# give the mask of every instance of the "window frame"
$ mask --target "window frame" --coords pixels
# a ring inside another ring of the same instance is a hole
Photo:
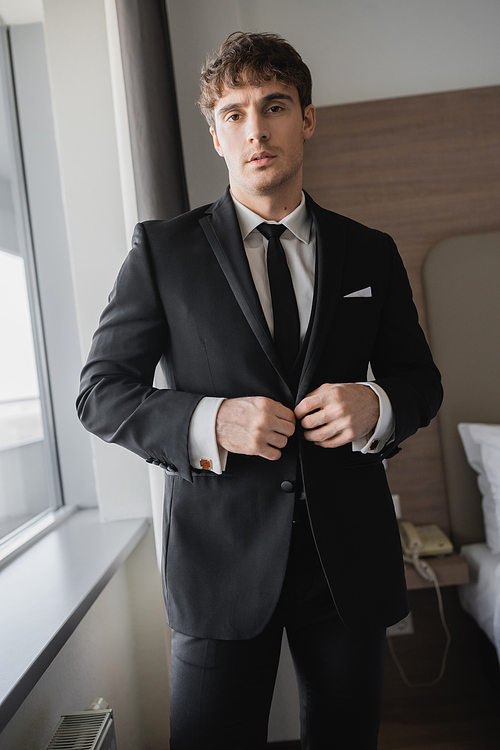
[[[3,22],[0,26],[0,82],[5,100],[7,134],[11,164],[11,185],[19,250],[18,254],[23,258],[25,267],[30,313],[42,411],[42,420],[44,433],[43,448],[50,501],[50,506],[0,539],[0,564],[5,562],[15,554],[18,547],[23,547],[42,534],[62,515],[58,512],[64,505],[59,456],[57,446],[42,313],[28,202],[28,198],[13,70],[11,45],[8,27]]]

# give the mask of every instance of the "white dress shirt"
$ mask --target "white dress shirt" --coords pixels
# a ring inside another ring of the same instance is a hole
[[[315,229],[306,207],[304,193],[297,209],[279,221],[287,227],[280,238],[287,260],[297,301],[300,324],[300,343],[302,344],[308,327],[313,300],[316,258],[316,244]],[[197,406],[191,418],[188,443],[190,462],[193,467],[198,469],[210,466],[213,473],[220,474],[224,471],[228,452],[217,444],[215,430],[217,412],[224,398],[204,397]],[[268,240],[258,231],[257,226],[265,220],[232,197],[251,273],[270,332],[274,335],[274,325],[266,256]],[[379,420],[371,434],[351,443],[353,450],[365,453],[379,453],[394,434],[394,420],[391,403],[385,391],[376,383],[364,382],[378,395],[380,408]],[[279,222],[270,221],[266,223],[275,224]]]

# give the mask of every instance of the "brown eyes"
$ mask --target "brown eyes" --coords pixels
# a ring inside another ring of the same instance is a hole
[[[284,108],[280,105],[272,105],[263,113],[265,114],[269,113],[273,114],[281,112]],[[226,116],[225,121],[228,122],[235,122],[240,119],[241,115],[237,113],[233,113]]]

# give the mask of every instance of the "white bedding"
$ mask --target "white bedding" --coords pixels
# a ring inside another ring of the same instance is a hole
[[[472,583],[460,586],[459,591],[460,600],[465,610],[471,614],[495,646],[500,660],[500,552],[493,553],[485,543],[462,546],[461,553],[469,563]]]

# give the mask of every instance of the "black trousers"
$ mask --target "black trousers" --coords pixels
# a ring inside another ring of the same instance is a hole
[[[353,630],[345,627],[337,613],[319,561],[308,522],[304,520],[294,523],[289,560],[282,593],[276,610],[263,632],[253,639],[240,641],[226,641],[195,638],[173,631],[171,666],[171,750],[260,750],[266,747],[268,721],[280,653],[283,631],[285,627],[298,682],[300,703],[301,743],[303,750],[376,750],[379,729],[385,638],[385,629],[366,626]]]

